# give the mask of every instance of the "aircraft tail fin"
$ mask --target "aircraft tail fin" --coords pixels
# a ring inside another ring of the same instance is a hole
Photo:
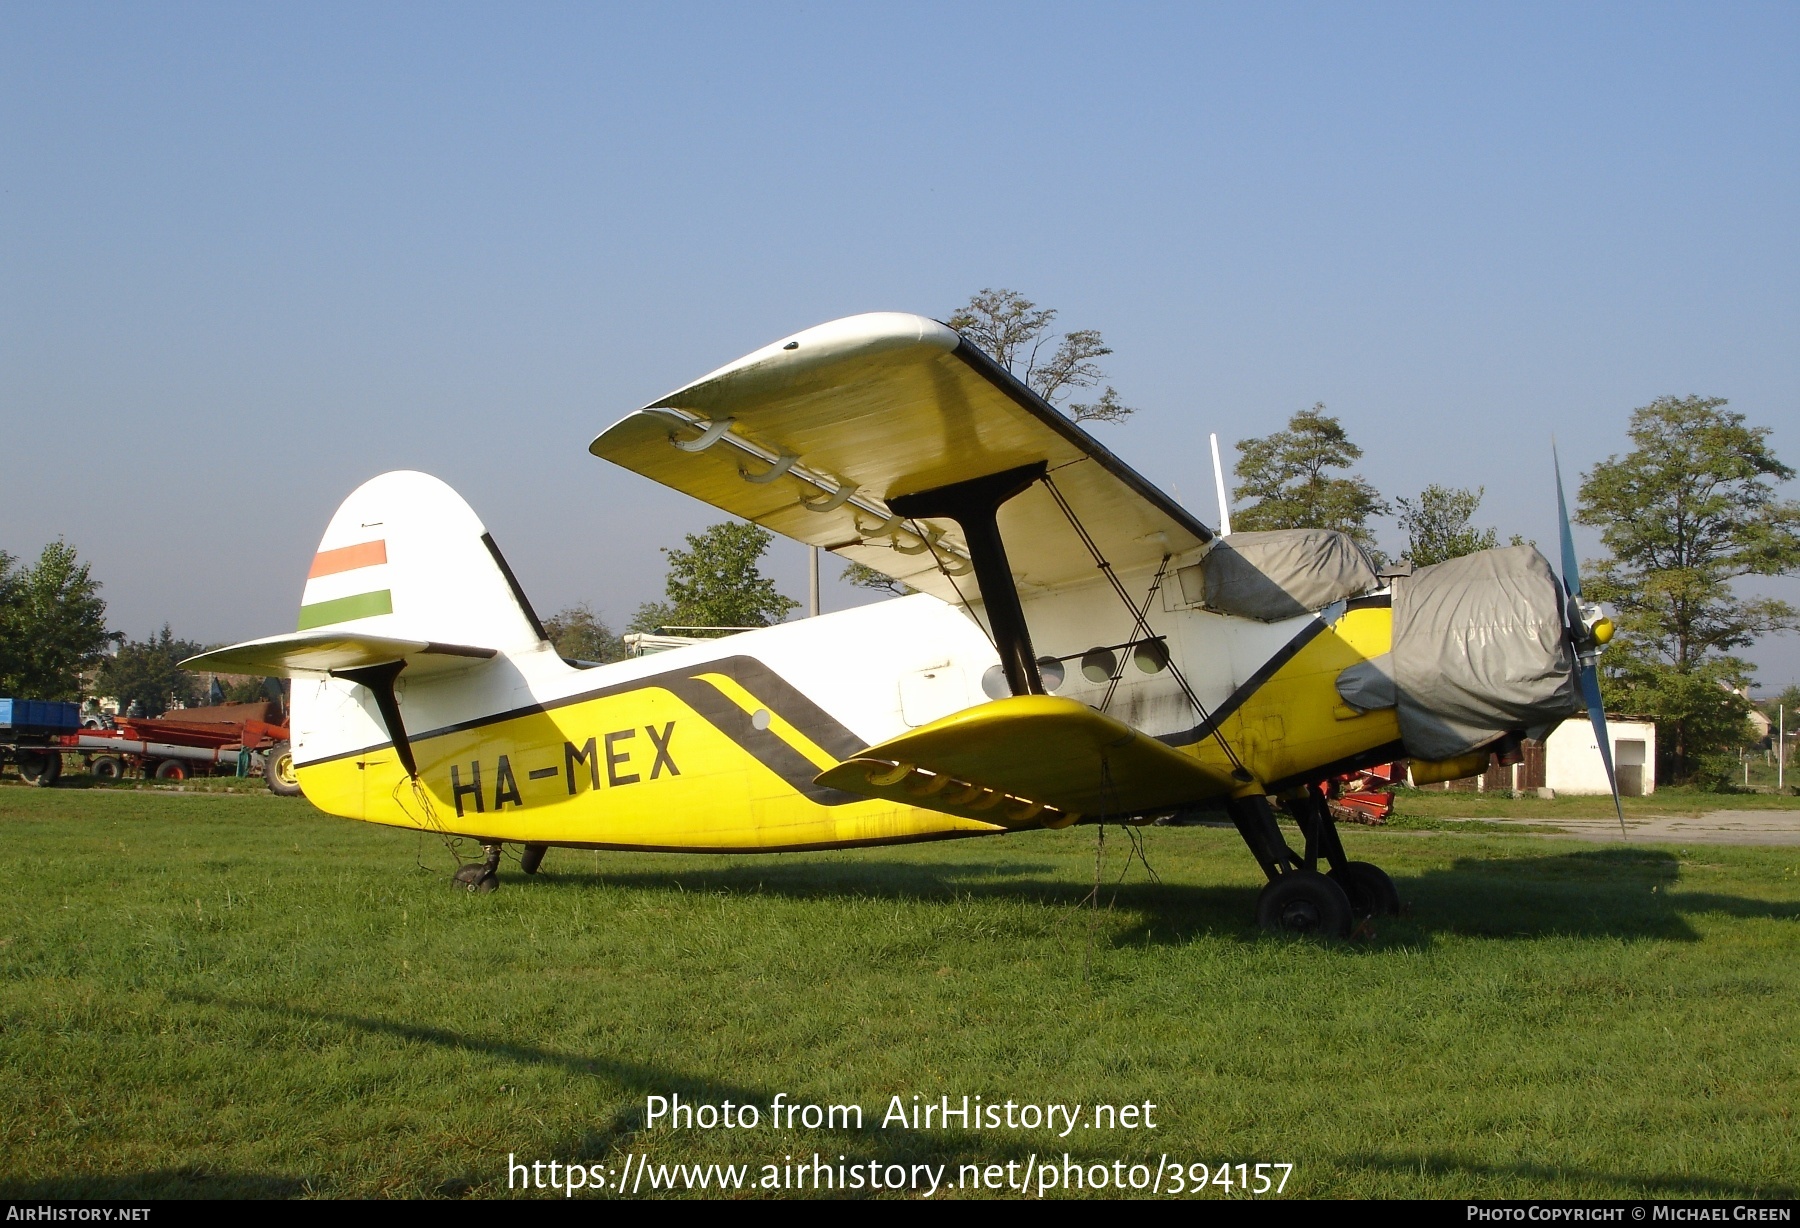
[[[543,644],[543,628],[496,545],[469,505],[445,483],[421,472],[397,471],[375,477],[350,494],[330,521],[307,573],[295,632],[218,649],[185,663],[192,668],[289,675],[340,671],[405,658],[416,675],[423,668],[467,668],[496,655],[529,652]]]

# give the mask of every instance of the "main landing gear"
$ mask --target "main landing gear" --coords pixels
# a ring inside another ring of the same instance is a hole
[[[1328,937],[1347,938],[1356,918],[1397,915],[1401,908],[1398,893],[1390,877],[1374,864],[1348,860],[1321,788],[1312,784],[1281,802],[1304,836],[1304,853],[1297,854],[1286,844],[1267,796],[1259,795],[1231,800],[1227,811],[1270,881],[1257,899],[1257,921],[1264,929]],[[1319,873],[1317,866],[1321,856],[1329,866],[1329,873]]]

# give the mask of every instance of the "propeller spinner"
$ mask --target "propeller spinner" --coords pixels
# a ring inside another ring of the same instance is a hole
[[[1622,834],[1627,834],[1598,679],[1597,660],[1602,647],[1611,640],[1614,630],[1611,620],[1602,615],[1598,606],[1585,606],[1581,600],[1581,582],[1560,471],[1560,462],[1553,442],[1553,454],[1557,491],[1561,556],[1561,582],[1565,597],[1565,634],[1611,790]]]

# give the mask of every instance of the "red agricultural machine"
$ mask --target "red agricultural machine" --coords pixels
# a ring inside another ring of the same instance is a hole
[[[113,728],[35,728],[32,736],[19,738],[14,753],[22,778],[35,785],[52,785],[60,776],[65,753],[85,756],[92,775],[103,780],[118,780],[134,770],[148,780],[182,781],[196,774],[262,775],[273,792],[286,796],[298,795],[299,787],[293,770],[288,728],[279,703],[267,701],[171,710],[156,718],[118,717]]]

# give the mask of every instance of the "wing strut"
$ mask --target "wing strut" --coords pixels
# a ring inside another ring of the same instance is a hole
[[[888,499],[888,508],[895,514],[911,518],[944,517],[955,520],[963,531],[1003,670],[1013,696],[1045,693],[1017,590],[997,523],[998,508],[1045,476],[1047,463],[1040,461],[986,476]]]

